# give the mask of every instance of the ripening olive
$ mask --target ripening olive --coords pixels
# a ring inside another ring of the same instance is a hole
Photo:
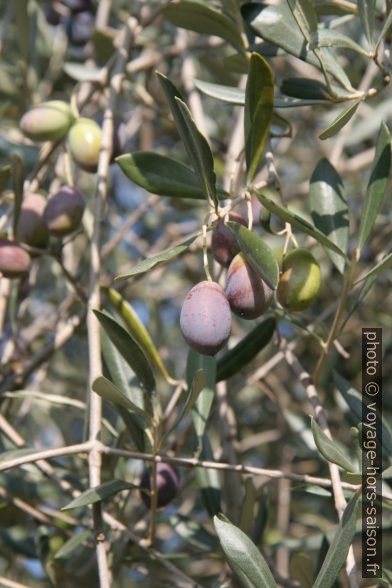
[[[180,321],[180,325],[183,336],[190,346],[200,353],[207,355],[215,355],[225,344],[230,336],[231,328],[231,316],[229,303],[221,287],[217,283],[210,281],[202,281],[193,287],[187,295],[181,310]]]
[[[45,223],[43,219],[43,213],[46,206],[46,200],[41,194],[28,194],[24,199],[21,208],[16,233],[18,240],[32,247],[40,248],[44,248],[47,246],[49,239],[49,234]]]
[[[165,506],[174,499],[178,489],[179,483],[179,474],[176,468],[169,463],[159,462],[157,465],[157,506],[161,507]],[[140,487],[149,491],[151,488],[151,480],[149,471],[145,469],[142,475],[140,483]],[[141,490],[140,494],[143,502],[148,509],[150,506],[150,496],[145,492]]]
[[[321,278],[320,269],[319,265],[311,253],[305,249],[299,248],[290,252],[283,258],[282,267],[282,273],[278,284],[277,295],[278,300],[283,307],[293,311],[298,311],[306,309],[313,303],[317,296],[320,288]]]
[[[46,226],[50,234],[61,237],[67,235],[77,229],[81,221],[85,207],[84,199],[78,190],[70,186],[63,186],[49,199],[44,211],[43,218]]]
[[[11,241],[6,238],[0,237],[0,273],[7,278],[17,278],[22,276],[29,271],[30,267],[31,259],[28,253],[19,245],[15,242]]]
[[[94,15],[89,11],[81,11],[71,15],[66,24],[66,32],[70,44],[76,47],[82,47],[90,41],[94,29],[95,21]]]
[[[24,114],[20,121],[20,127],[24,134],[32,140],[37,142],[52,141],[56,141],[64,137],[70,128],[74,120],[74,116],[70,107],[67,103],[57,100],[42,103],[34,107]]]
[[[230,304],[231,310],[240,317],[246,319],[253,319],[258,317],[266,311],[273,299],[273,291],[247,262],[240,252],[232,261],[227,272],[225,293]]]
[[[76,163],[84,170],[92,173],[96,171],[98,163],[101,141],[101,128],[94,120],[86,118],[80,118],[75,123],[70,130],[68,134],[68,141],[71,154]]]
[[[226,267],[228,266],[236,254],[240,253],[240,248],[235,237],[229,228],[228,228],[223,219],[220,219],[214,228],[212,233],[211,246],[212,254],[217,262]],[[246,222],[242,216],[234,211],[229,214],[229,220],[234,221],[246,226]]]

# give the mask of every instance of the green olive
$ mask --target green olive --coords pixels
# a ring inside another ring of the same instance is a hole
[[[69,105],[62,101],[55,100],[42,103],[34,107],[24,114],[20,122],[20,127],[24,134],[33,141],[37,142],[52,141],[57,141],[64,137],[70,128],[74,120],[72,111]]]
[[[311,253],[305,249],[299,248],[290,252],[283,258],[282,269],[277,291],[277,298],[281,305],[291,311],[298,311],[307,309],[315,300],[319,292],[321,281],[320,269],[319,265]]]
[[[75,123],[70,130],[68,134],[68,143],[72,157],[79,167],[88,172],[96,172],[98,163],[101,141],[101,128],[94,120],[86,118],[80,118]]]

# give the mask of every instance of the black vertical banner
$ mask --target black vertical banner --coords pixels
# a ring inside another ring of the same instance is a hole
[[[381,498],[382,444],[382,328],[362,328],[362,335],[362,477],[363,481],[362,488],[362,578],[380,578],[382,574],[382,502]]]

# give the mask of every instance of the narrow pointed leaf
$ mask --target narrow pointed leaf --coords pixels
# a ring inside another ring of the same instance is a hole
[[[377,49],[389,30],[392,25],[392,11],[390,11],[386,19],[379,37],[377,41],[376,46]]]
[[[389,178],[391,163],[391,137],[387,126],[382,122],[376,145],[376,151],[372,167],[370,179],[368,184],[364,208],[362,212],[358,240],[358,246],[360,250],[367,240],[372,230],[384,198]]]
[[[208,468],[197,467],[195,470],[195,476],[203,504],[210,516],[213,516],[221,511],[221,484],[220,471]],[[210,441],[206,433],[205,432],[199,442],[199,446],[197,450],[197,454],[200,460],[215,462],[215,460]]]
[[[85,506],[104,500],[123,490],[131,490],[139,487],[134,484],[120,480],[112,480],[85,491],[65,506],[61,508],[62,511]]]
[[[310,179],[310,194],[311,214],[315,227],[327,236],[332,242],[336,244],[343,253],[347,254],[349,238],[349,226],[348,209],[342,180],[335,168],[328,160],[322,159],[317,165]],[[327,252],[338,270],[343,274],[345,267],[345,261],[343,257],[327,249]]]
[[[187,368],[187,375],[188,389],[192,389],[193,382],[196,375],[199,370],[203,370],[205,376],[201,376],[202,389],[198,393],[196,401],[193,406],[192,411],[192,416],[196,434],[200,442],[206,429],[210,413],[215,392],[216,370],[216,360],[212,357],[200,354],[193,350],[190,350],[188,355]],[[197,388],[200,382],[197,379]]]
[[[94,310],[94,313],[111,341],[130,366],[134,371],[146,393],[150,395],[155,388],[155,382],[151,367],[144,353],[139,345],[124,328],[109,315],[99,310]]]
[[[241,11],[244,18],[254,31],[258,35],[264,40],[274,44],[283,49],[288,53],[297,57],[319,68],[321,63],[312,50],[307,49],[307,44],[295,18],[294,17],[287,2],[283,2],[279,4],[274,5],[247,3],[241,7]],[[348,91],[353,91],[349,78],[337,61],[334,55],[326,47],[319,50],[324,65],[327,71]]]
[[[126,273],[116,276],[115,280],[121,280],[136,276],[144,273],[159,265],[179,256],[181,254],[186,251],[199,235],[199,234],[194,235],[181,243],[171,248],[151,257],[144,260],[134,265],[132,269]]]
[[[104,376],[100,376],[95,379],[92,385],[92,389],[102,398],[121,406],[142,417],[148,419],[150,418],[148,414],[134,403],[126,396],[122,393],[120,389],[118,388]]]
[[[372,47],[373,40],[375,20],[376,4],[376,0],[358,0],[358,6],[359,14],[362,24],[363,29],[369,43]]]
[[[186,399],[173,425],[169,431],[165,435],[166,438],[177,426],[185,415],[187,413],[192,409],[198,397],[201,392],[205,387],[207,383],[207,375],[203,369],[198,369],[195,373],[193,380]]]
[[[320,133],[319,138],[323,140],[330,138],[336,135],[349,121],[353,116],[362,100],[362,98],[355,100],[345,109],[341,112],[338,116],[325,130]]]
[[[253,189],[252,191],[266,208],[272,213],[277,215],[282,220],[291,224],[293,228],[295,228],[302,232],[311,236],[321,244],[342,256],[346,258],[345,254],[340,249],[340,248],[329,239],[319,230],[311,225],[309,222],[298,215],[280,206],[275,202],[269,198],[261,191]]]
[[[171,517],[170,518],[170,523],[177,535],[178,535],[192,546],[198,550],[206,551],[207,552],[216,551],[219,545],[217,538],[200,523],[191,518],[178,513]]]
[[[310,39],[310,48],[331,47],[340,47],[354,51],[367,57],[369,57],[369,52],[359,45],[349,37],[337,31],[330,29],[322,29],[312,33]]]
[[[279,279],[279,267],[275,257],[271,249],[262,238],[240,224],[232,221],[228,221],[227,225],[236,237],[239,246],[246,259],[253,268],[269,286],[274,291],[277,287]]]
[[[210,148],[206,139],[198,129],[187,106],[183,101],[177,89],[171,81],[162,74],[158,74],[158,76],[164,91],[172,113],[178,131],[192,163],[195,172],[199,180],[201,188],[208,199],[217,209],[218,203],[216,192],[216,180],[212,154]]]
[[[333,440],[326,436],[312,416],[311,418],[311,426],[314,439],[316,445],[323,457],[328,461],[334,463],[350,473],[353,469],[353,463],[348,457],[343,454]]]
[[[244,119],[245,131],[245,151],[248,174],[248,181],[251,181],[255,175],[262,158],[269,133],[273,109],[274,89],[273,90],[274,83],[272,70],[263,57],[256,53],[252,53],[251,58],[245,94],[245,115]]]
[[[356,518],[357,506],[360,494],[356,493],[347,505],[337,531],[332,541],[317,577],[312,588],[329,588],[333,586],[346,559],[349,548],[354,538],[356,527]]]
[[[57,559],[65,559],[69,558],[72,553],[73,553],[75,549],[85,542],[88,538],[92,539],[92,532],[89,530],[85,530],[78,533],[75,533],[69,540],[65,542],[59,550],[55,553],[54,558]]]
[[[173,25],[197,32],[202,34],[218,36],[226,41],[240,51],[244,50],[243,42],[238,25],[235,21],[225,14],[202,2],[187,0],[171,2],[164,10],[164,15]]]
[[[188,198],[205,200],[205,195],[201,187],[198,179],[192,170],[181,162],[154,152],[144,151],[140,151],[119,156],[116,161],[126,176],[137,185],[154,194],[178,198]],[[227,198],[228,194],[224,191],[218,188],[218,198]]]
[[[263,348],[267,346],[271,339],[275,330],[276,322],[275,318],[268,318],[253,329],[236,345],[219,358],[217,365],[217,371],[216,378],[217,382],[227,379],[237,373],[251,361]]]
[[[10,165],[6,165],[0,168],[0,193],[2,193],[7,188],[11,174],[11,167]]]
[[[171,379],[165,367],[157,349],[149,333],[140,320],[130,303],[125,300],[117,291],[110,287],[107,291],[109,300],[113,306],[119,313],[131,334],[140,346],[152,364],[163,377],[169,382]]]
[[[312,4],[309,0],[288,0],[288,4],[295,19],[306,41],[309,43],[311,38],[311,33],[317,31],[317,14]]]
[[[204,80],[195,79],[194,82],[195,86],[202,92],[207,95],[213,98],[220,100],[224,102],[243,106],[245,103],[245,92],[243,89],[235,87],[203,81]]]
[[[378,263],[378,264],[365,274],[362,276],[356,281],[354,285],[358,284],[359,283],[364,280],[377,275],[378,274],[392,267],[392,252],[388,254]]]
[[[107,370],[111,379],[123,395],[130,399],[132,403],[137,405],[140,409],[144,410],[144,400],[143,393],[139,386],[135,386],[136,380],[135,375],[133,371],[102,329],[101,336],[102,353],[104,360],[104,366]],[[125,424],[138,450],[142,452],[146,450],[146,443],[148,440],[146,433],[145,420],[136,414],[131,412],[117,404],[117,410]]]
[[[214,517],[213,522],[226,558],[231,567],[243,584],[248,587],[259,588],[275,588],[277,585],[265,560],[255,545],[247,535],[220,514]]]

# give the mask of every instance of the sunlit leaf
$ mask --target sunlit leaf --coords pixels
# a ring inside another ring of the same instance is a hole
[[[255,588],[275,588],[277,585],[265,560],[255,545],[249,538],[249,537],[222,515],[218,515],[214,517],[214,525],[227,561],[244,586]]]

